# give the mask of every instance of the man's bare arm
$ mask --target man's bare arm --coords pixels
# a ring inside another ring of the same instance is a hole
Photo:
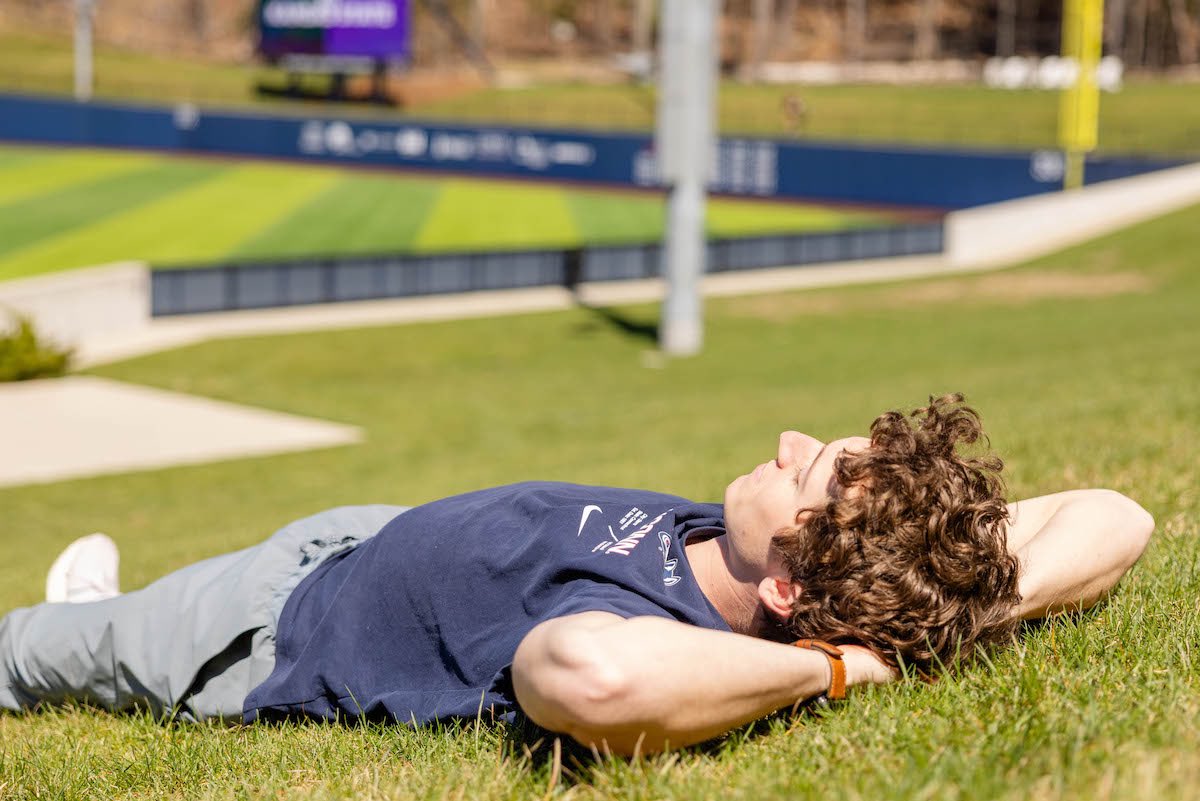
[[[1105,596],[1141,555],[1154,528],[1154,520],[1139,504],[1118,493],[1107,490],[1090,489],[1065,492],[1020,501],[1009,506],[1012,520],[1008,532],[1008,546],[1021,562],[1019,617],[1026,619],[1041,617],[1059,611],[1087,608]]]
[[[521,642],[513,662],[513,682],[518,704],[533,721],[550,730],[567,734],[581,743],[620,754],[645,753],[697,743],[828,690],[831,670],[823,654],[747,636],[710,630],[655,617],[622,618],[606,612],[589,612],[550,620],[534,628]],[[846,658],[847,684],[890,681],[891,674],[868,652],[850,648]]]

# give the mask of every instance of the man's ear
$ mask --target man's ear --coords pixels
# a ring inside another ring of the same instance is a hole
[[[801,593],[801,586],[787,578],[779,576],[769,576],[761,580],[758,586],[758,596],[765,609],[772,617],[781,622],[786,622],[790,615],[794,603]]]

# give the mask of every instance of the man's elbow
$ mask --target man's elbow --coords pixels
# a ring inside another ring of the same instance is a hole
[[[1150,513],[1134,500],[1114,490],[1106,489],[1077,490],[1071,507],[1084,516],[1078,520],[1079,524],[1088,527],[1099,538],[1094,546],[1106,555],[1110,570],[1115,571],[1113,578],[1118,579],[1136,563],[1146,548],[1155,528],[1155,522]]]
[[[1114,521],[1115,526],[1126,547],[1126,570],[1134,564],[1142,555],[1155,529],[1155,520],[1147,510],[1131,498],[1112,490],[1103,490],[1107,507],[1106,512]]]
[[[629,722],[630,701],[635,682],[634,677],[617,665],[604,654],[593,653],[572,672],[570,679],[561,686],[556,701],[558,716],[563,724],[561,730],[587,745],[612,736]]]
[[[629,700],[636,682],[632,672],[623,668],[602,645],[599,638],[589,631],[558,631],[544,643],[542,654],[536,665],[522,665],[519,657],[514,666],[514,686],[518,703],[529,718],[542,727],[569,735],[587,746],[612,738],[628,722],[624,718],[630,708]]]

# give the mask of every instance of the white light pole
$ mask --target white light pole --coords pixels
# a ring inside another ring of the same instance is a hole
[[[669,355],[691,355],[699,352],[703,339],[702,305],[699,285],[706,266],[705,206],[706,184],[710,177],[714,146],[714,97],[717,64],[716,21],[721,0],[663,0],[660,33],[659,91],[655,148],[662,178],[668,189],[667,215],[662,265],[668,288],[659,329],[660,348]]]
[[[75,98],[79,101],[87,101],[91,99],[93,90],[93,68],[92,25],[96,0],[75,0],[74,80],[74,88]]]

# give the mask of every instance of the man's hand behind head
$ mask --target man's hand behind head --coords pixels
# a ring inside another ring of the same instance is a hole
[[[843,653],[842,659],[846,669],[847,687],[873,684],[887,684],[897,680],[900,676],[899,671],[888,665],[871,650],[862,646],[843,645],[839,646]]]

